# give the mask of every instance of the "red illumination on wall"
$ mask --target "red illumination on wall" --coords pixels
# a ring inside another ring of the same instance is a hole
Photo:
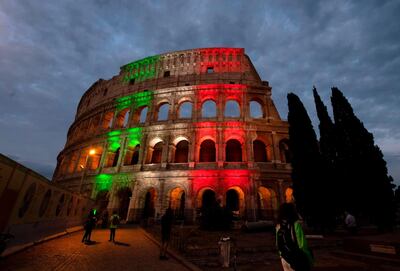
[[[247,190],[249,183],[249,179],[252,171],[245,169],[222,169],[220,170],[196,170],[191,172],[191,176],[193,181],[193,191],[196,195],[201,189],[205,188],[209,188],[213,189],[216,193],[226,190],[231,187],[236,186],[240,187],[243,191]]]
[[[204,49],[200,49],[201,61],[200,73],[206,73],[208,68],[212,67],[215,72],[243,72],[243,67],[242,63],[244,56],[244,48],[206,48]]]

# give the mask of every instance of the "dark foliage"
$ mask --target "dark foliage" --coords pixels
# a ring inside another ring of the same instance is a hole
[[[289,110],[288,114],[289,130],[289,143],[292,154],[292,172],[293,190],[294,196],[298,210],[309,225],[316,226],[322,225],[323,221],[321,221],[322,215],[325,211],[325,199],[323,198],[324,184],[322,169],[322,159],[319,150],[317,138],[310,119],[299,97],[290,92],[287,97]]]
[[[381,227],[386,227],[392,225],[394,220],[394,198],[392,181],[388,174],[386,164],[381,151],[374,143],[373,135],[367,131],[362,122],[356,117],[350,104],[339,89],[334,87],[332,90],[332,95],[331,99],[333,108],[337,139],[337,159],[336,168],[343,185],[341,198],[343,201],[343,207],[351,211],[370,222],[374,223]]]

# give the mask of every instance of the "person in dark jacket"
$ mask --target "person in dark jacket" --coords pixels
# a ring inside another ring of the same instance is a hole
[[[91,242],[91,233],[96,224],[96,219],[97,221],[95,214],[93,210],[92,209],[89,213],[88,217],[85,222],[84,225],[84,229],[85,231],[82,239],[82,243],[87,243]]]
[[[276,227],[276,241],[279,253],[281,258],[282,266],[285,271],[310,271],[313,264],[313,256],[311,251],[308,246],[302,227],[299,221],[299,217],[296,211],[294,204],[290,203],[285,203],[280,206],[278,222],[279,223]]]
[[[160,250],[160,259],[165,260],[169,259],[168,258],[166,254],[167,252],[167,248],[170,240],[172,227],[173,221],[173,213],[171,208],[168,208],[163,216],[162,215],[161,222],[161,230],[162,244]]]

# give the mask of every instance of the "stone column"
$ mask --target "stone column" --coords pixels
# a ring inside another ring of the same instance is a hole
[[[225,159],[225,145],[223,133],[223,128],[219,127],[217,128],[216,149],[216,159],[218,163],[218,167],[223,167],[223,166]]]
[[[278,138],[275,131],[272,131],[271,137],[272,149],[273,158],[272,162],[275,163],[281,163],[280,155],[279,144]]]

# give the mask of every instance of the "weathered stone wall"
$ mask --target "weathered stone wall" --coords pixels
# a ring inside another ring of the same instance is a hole
[[[69,229],[76,226],[81,226],[84,218],[93,204],[93,201],[74,192],[68,190],[52,182],[35,172],[0,154],[0,232],[13,234],[16,237],[9,243],[9,247],[35,242],[52,235],[64,232]]]

